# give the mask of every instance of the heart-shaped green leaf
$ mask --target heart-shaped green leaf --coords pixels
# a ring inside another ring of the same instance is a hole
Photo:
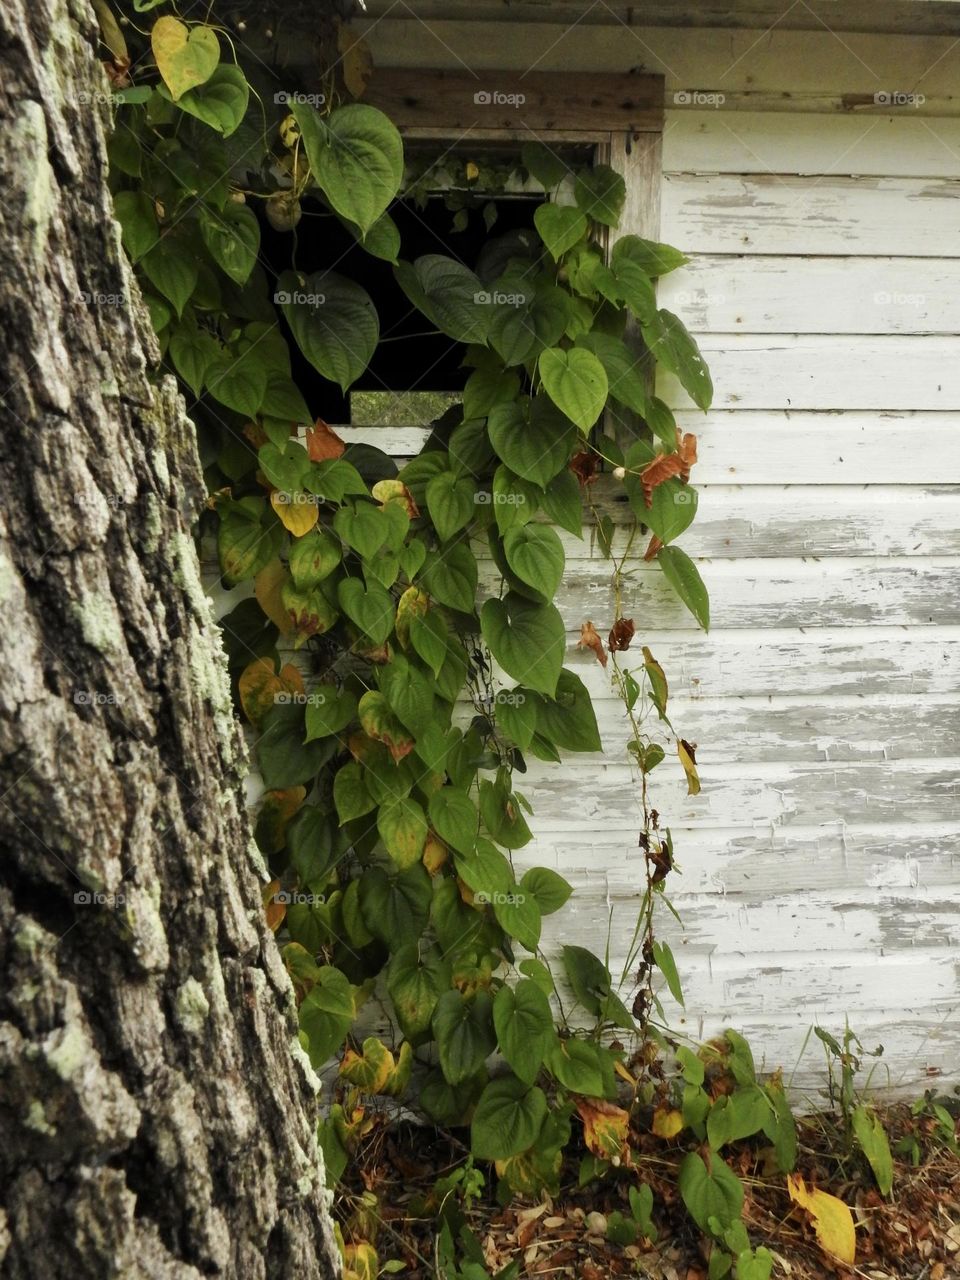
[[[555,1034],[552,1014],[547,997],[532,979],[523,979],[513,988],[505,986],[496,994],[493,1007],[494,1023],[502,1053],[517,1076],[527,1084],[533,1083],[542,1064],[543,1058]]]
[[[547,1101],[540,1087],[530,1086],[513,1075],[491,1081],[484,1090],[473,1117],[471,1128],[471,1148],[475,1158],[489,1160],[503,1160],[527,1150],[535,1144],[547,1114]]]
[[[562,544],[556,532],[547,525],[528,523],[510,530],[504,534],[504,549],[507,561],[511,569],[521,581],[532,587],[548,602],[553,598],[562,579],[565,559]]]
[[[608,379],[602,364],[593,353],[581,348],[564,349],[552,348],[540,353],[538,368],[546,392],[561,411],[585,433],[589,432],[601,414],[608,394]]]
[[[337,109],[324,120],[309,103],[293,102],[290,109],[298,124],[313,176],[336,212],[357,225],[362,235],[368,233],[397,194],[403,175],[403,144],[397,129],[382,112],[364,104],[351,104]]]
[[[495,659],[511,677],[540,692],[554,697],[561,669],[565,644],[565,631],[561,616],[553,604],[535,604],[510,591],[503,600],[489,599],[484,603],[481,613],[481,628],[483,637]]]
[[[342,611],[377,645],[384,644],[394,627],[394,602],[392,596],[382,587],[375,583],[365,588],[358,578],[347,578],[338,584],[338,598]]]
[[[377,829],[387,851],[397,866],[402,870],[412,866],[422,858],[427,836],[427,823],[422,807],[413,799],[406,797],[391,801],[381,806],[377,819]]]
[[[301,279],[294,271],[287,271],[280,276],[274,300],[280,307],[303,354],[324,377],[338,384],[344,393],[367,366],[379,339],[379,321],[374,304],[364,289],[353,281],[334,272],[318,272]]]
[[[556,261],[586,235],[588,225],[586,216],[579,208],[548,203],[539,205],[535,211],[534,220],[536,228],[552,257]]]

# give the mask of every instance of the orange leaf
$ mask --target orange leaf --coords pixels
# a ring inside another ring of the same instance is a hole
[[[274,932],[278,930],[285,917],[286,909],[286,903],[276,901],[276,896],[280,889],[280,879],[273,879],[263,891],[263,900],[268,927]]]
[[[677,436],[678,440],[677,451],[667,455],[658,455],[640,471],[640,480],[646,507],[651,507],[653,490],[658,486],[675,477],[679,477],[684,483],[688,480],[691,468],[697,462],[697,437],[691,433],[686,433],[681,440],[679,430]]]
[[[850,1266],[854,1263],[856,1252],[855,1224],[849,1207],[836,1197],[815,1188],[808,1190],[802,1177],[790,1174],[787,1179],[787,1187],[790,1198],[809,1213],[819,1242],[824,1251]]]
[[[287,826],[306,798],[306,788],[302,785],[282,790],[271,790],[266,792],[257,819],[257,842],[266,854],[278,853],[284,846]]]
[[[323,461],[340,457],[346,449],[345,442],[319,417],[314,426],[306,431],[306,443],[308,455],[312,461]]]
[[[653,534],[643,557],[645,562],[652,561],[664,545],[658,536]]]
[[[608,659],[600,636],[589,619],[581,625],[581,629],[578,647],[592,649],[602,666],[606,667]]]
[[[244,714],[253,725],[258,726],[264,715],[279,702],[292,700],[293,695],[304,693],[302,677],[297,669],[289,665],[284,667],[279,675],[275,673],[273,660],[265,657],[253,660],[238,678],[238,689]]]

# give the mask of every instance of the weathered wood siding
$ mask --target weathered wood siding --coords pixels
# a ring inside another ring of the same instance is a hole
[[[814,1020],[836,1031],[845,1019],[886,1053],[874,1083],[915,1091],[939,1071],[956,1078],[960,1052],[960,524],[960,123],[956,93],[960,48],[945,37],[576,26],[494,23],[398,19],[371,21],[368,41],[381,65],[450,67],[495,68],[658,71],[668,82],[661,193],[661,237],[696,255],[690,266],[661,283],[661,298],[696,330],[715,377],[717,407],[703,418],[667,378],[663,388],[702,443],[693,481],[702,487],[699,519],[684,540],[711,590],[714,629],[704,637],[649,565],[638,568],[627,597],[638,626],[671,678],[675,724],[698,745],[704,792],[691,800],[667,763],[655,780],[654,801],[673,829],[682,873],[672,884],[683,926],[664,919],[688,991],[685,1026],[698,1036],[731,1022],[754,1036],[768,1067],[799,1065],[798,1084],[823,1079],[818,1049],[804,1045]],[[574,647],[581,621],[610,622],[609,568],[590,535],[581,543],[565,537],[570,562],[557,601],[571,634],[568,659],[594,692],[607,752],[554,767],[533,763],[522,787],[535,806],[536,840],[516,860],[557,867],[578,889],[568,908],[552,920],[551,945],[578,940],[623,960],[640,898],[636,788],[626,761],[623,718],[599,667]],[[674,98],[695,87],[725,95],[721,107],[701,111]],[[924,102],[892,111],[873,102],[875,92],[923,94]],[[378,435],[395,452],[410,452],[410,435]],[[608,485],[603,505],[623,522],[624,508]]]

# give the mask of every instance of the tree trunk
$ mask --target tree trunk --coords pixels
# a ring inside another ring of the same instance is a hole
[[[293,993],[262,915],[257,852],[240,796],[245,763],[218,634],[200,584],[190,529],[203,497],[194,431],[171,379],[154,377],[159,355],[119,242],[106,185],[107,85],[97,64],[93,17],[83,0],[6,0],[0,14],[0,344],[4,409],[0,448],[0,601],[0,840],[0,1274],[11,1277],[238,1277],[333,1277],[339,1271],[315,1134],[317,1081],[299,1046]]]

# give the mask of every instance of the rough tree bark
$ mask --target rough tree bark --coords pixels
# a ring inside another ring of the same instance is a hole
[[[315,1136],[316,1080],[298,1045],[293,994],[260,910],[259,861],[242,804],[240,782],[245,765],[218,638],[200,582],[189,526],[203,497],[194,433],[173,383],[150,374],[159,356],[122,254],[105,184],[106,84],[96,63],[93,16],[82,0],[5,0],[0,15],[0,339],[3,421],[0,437],[0,840],[0,1274],[14,1278],[103,1277],[329,1277],[339,1272]]]

